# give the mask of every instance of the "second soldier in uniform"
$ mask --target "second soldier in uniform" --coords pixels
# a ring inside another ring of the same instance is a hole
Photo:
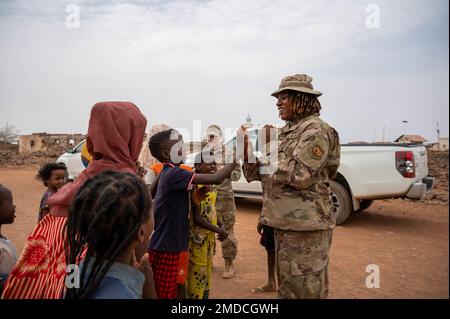
[[[227,233],[228,233],[228,238],[222,242],[222,254],[225,264],[224,271],[222,275],[223,278],[228,279],[233,278],[235,272],[233,264],[237,254],[237,246],[238,242],[234,233],[234,229],[236,209],[233,190],[231,182],[239,180],[241,175],[241,169],[239,164],[231,173],[230,177],[217,187],[217,192],[216,208],[218,219]],[[219,126],[215,125],[210,125],[207,129],[203,140],[208,143],[210,147],[214,149],[214,154],[220,158],[216,162],[226,164],[226,152],[223,143],[223,135]]]

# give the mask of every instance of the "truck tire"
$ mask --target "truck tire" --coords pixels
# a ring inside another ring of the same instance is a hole
[[[354,212],[360,213],[367,209],[368,208],[373,204],[374,200],[366,199],[365,200],[361,200],[360,203],[360,208]]]
[[[330,181],[330,188],[332,193],[332,197],[334,209],[334,215],[336,220],[336,224],[339,225],[344,223],[350,215],[353,210],[352,205],[351,197],[345,186],[339,183],[334,181]]]

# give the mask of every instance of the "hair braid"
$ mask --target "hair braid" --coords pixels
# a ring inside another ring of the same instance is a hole
[[[306,93],[293,91],[289,91],[289,95],[294,108],[295,115],[297,119],[300,119],[312,115],[320,115],[321,105],[316,95]]]
[[[115,261],[135,239],[140,227],[150,216],[151,199],[146,185],[135,175],[110,171],[106,171],[89,180],[82,186],[69,210],[69,217],[66,225],[67,229],[66,256],[67,264],[78,264],[82,255],[86,252],[81,273],[79,289],[67,289],[66,298],[87,298],[92,294]]]

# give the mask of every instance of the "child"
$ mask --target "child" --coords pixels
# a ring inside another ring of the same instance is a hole
[[[17,261],[17,253],[15,248],[12,244],[7,238],[2,235],[1,230],[1,226],[5,224],[10,224],[14,223],[15,215],[15,209],[16,207],[13,202],[13,197],[11,191],[5,187],[0,184],[0,296],[1,296],[3,289],[4,284],[11,271],[13,267]]]
[[[264,225],[259,221],[257,225],[257,232],[261,235],[260,244],[266,249],[267,255],[268,279],[267,283],[265,285],[251,289],[252,293],[267,292],[274,292],[277,290],[277,286],[275,276],[276,273],[275,268],[275,259],[276,255],[275,250],[274,228],[267,225]],[[263,206],[267,204],[269,174],[260,174],[260,169],[266,161],[256,161],[256,163],[249,163],[248,156],[253,153],[252,145],[248,140],[248,136],[245,128],[243,126],[238,134],[243,134],[244,144],[244,162],[242,168],[245,177],[248,182],[256,181],[260,181],[261,183],[263,194]],[[268,146],[267,144],[263,146],[263,151],[262,158],[270,156]],[[261,136],[258,140],[264,140]]]
[[[37,175],[37,179],[41,180],[47,188],[41,200],[40,205],[38,217],[38,222],[42,220],[49,211],[49,207],[47,203],[48,198],[53,194],[57,192],[60,188],[66,184],[67,168],[64,163],[47,163],[42,166]]]
[[[69,210],[67,248],[66,253],[68,264],[76,264],[86,254],[80,268],[80,287],[68,289],[66,295],[68,299],[82,298],[103,299],[134,299],[155,297],[153,276],[146,254],[137,270],[134,258],[134,251],[137,245],[147,241],[153,229],[153,222],[151,210],[151,198],[145,184],[135,174],[106,171],[87,181],[81,188]]]
[[[190,208],[189,190],[192,190],[193,184],[221,184],[226,177],[228,177],[237,163],[226,164],[224,168],[213,174],[196,174],[178,167],[186,159],[183,147],[183,140],[181,134],[174,130],[170,129],[151,136],[149,143],[149,148],[152,155],[164,165],[159,177],[154,203],[155,207],[155,229],[149,244],[149,255],[154,274],[156,290],[158,298],[175,298],[183,296],[183,292],[178,293],[177,278],[180,273],[187,273],[188,269],[180,267],[180,256],[186,255],[188,248],[189,216]]]
[[[144,180],[151,190],[153,186],[154,186],[157,180],[159,174],[162,170],[164,165],[151,155],[148,145],[150,138],[154,135],[160,132],[170,129],[170,127],[165,124],[156,124],[151,127],[145,137],[144,143],[147,147],[143,148],[139,155],[139,159],[146,172],[144,176]],[[187,165],[182,164],[178,167],[192,171],[191,167]]]
[[[258,222],[257,231],[261,235],[260,244],[266,249],[267,255],[268,279],[267,283],[263,286],[258,287],[251,289],[252,293],[265,292],[273,292],[277,291],[277,287],[275,277],[275,247],[274,228],[267,225],[264,225],[260,222]]]
[[[27,239],[17,264],[13,269],[4,288],[2,299],[61,299],[65,290],[66,269],[65,246],[67,238],[67,227],[68,209],[72,203],[78,191],[87,180],[100,173],[109,170],[132,173],[136,174],[136,165],[143,140],[147,121],[145,117],[136,105],[130,102],[112,101],[96,103],[92,108],[90,115],[86,143],[89,152],[93,157],[87,168],[71,183],[66,184],[47,200],[51,210],[44,219],[38,223]],[[37,259],[35,251],[39,251]]]
[[[219,234],[218,239],[223,242],[228,237],[228,233],[222,228],[218,227],[218,221],[215,207],[217,195],[217,189],[213,186],[196,186],[196,190],[192,195],[193,208],[190,225],[189,248],[189,271],[187,285],[188,294],[190,299],[208,299],[211,285],[212,265],[212,261],[215,250],[215,240],[214,233]],[[195,173],[213,174],[216,170],[216,164],[213,160],[210,164],[203,161],[203,153],[199,153],[195,160]]]
[[[144,177],[144,179],[147,185],[148,185],[150,189],[156,182],[160,173],[164,167],[164,164],[163,164],[159,162],[152,164]],[[189,166],[184,164],[180,164],[179,167],[188,171],[192,171],[192,168]]]

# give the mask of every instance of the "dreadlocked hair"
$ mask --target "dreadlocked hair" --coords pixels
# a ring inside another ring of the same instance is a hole
[[[294,106],[294,110],[296,118],[299,119],[309,116],[314,115],[320,115],[321,105],[316,95],[301,92],[289,91],[289,95],[291,100]]]
[[[65,244],[65,249],[67,265],[71,264],[78,265],[83,254],[86,252],[81,271],[79,288],[67,288],[66,299],[89,298],[99,285],[101,281],[115,261],[136,238],[141,225],[150,219],[151,197],[145,184],[134,174],[109,171],[105,171],[88,180],[79,190],[74,201],[69,209],[69,216],[66,224],[67,230],[67,240]],[[87,268],[91,269],[87,276]]]

